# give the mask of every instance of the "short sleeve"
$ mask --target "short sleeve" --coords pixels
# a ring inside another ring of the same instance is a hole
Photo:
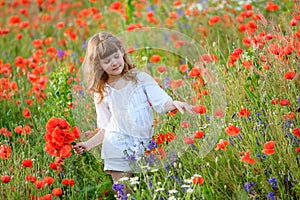
[[[96,110],[97,118],[97,128],[101,129],[101,128],[105,129],[109,123],[111,117],[111,113],[109,109],[108,103],[106,98],[105,98],[100,102],[102,103],[98,103],[99,95],[99,93],[94,93],[94,101]]]
[[[146,94],[148,99],[156,112],[160,114],[166,113],[165,112],[165,103],[171,101],[172,101],[172,99],[157,83],[151,76],[144,72],[140,72],[138,76],[138,78],[142,85]]]

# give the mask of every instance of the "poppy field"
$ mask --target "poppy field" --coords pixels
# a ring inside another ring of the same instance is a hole
[[[300,199],[300,66],[300,15],[299,2],[290,0],[257,1],[247,0],[180,0],[134,0],[114,1],[104,0],[70,1],[46,0],[0,0],[0,191],[0,199],[35,199],[39,200],[72,199],[244,199]],[[141,171],[130,178],[122,178],[117,184],[113,184],[111,177],[104,172],[98,147],[80,156],[74,152],[71,146],[80,141],[85,141],[97,132],[95,108],[91,93],[85,91],[80,71],[88,39],[103,30],[120,36],[127,46],[127,52],[139,70],[149,73],[174,100],[182,100],[194,106],[195,118],[175,111],[164,115],[154,114],[155,135],[149,144],[145,144],[145,157],[139,161],[132,155],[125,155],[140,166]]]

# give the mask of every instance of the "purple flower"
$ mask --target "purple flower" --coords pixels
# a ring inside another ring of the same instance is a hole
[[[57,55],[59,59],[62,59],[65,54],[65,52],[59,49],[58,48]]]
[[[272,188],[275,189],[277,188],[277,185],[278,183],[275,177],[273,177],[269,179],[268,182],[270,185],[271,183]]]
[[[276,200],[275,196],[273,192],[269,192],[271,193],[268,193],[266,197],[267,197],[268,200]]]
[[[251,187],[255,186],[256,184],[254,182],[250,183],[249,182],[245,182],[244,187],[244,188],[248,194],[249,193],[251,192],[254,190],[251,191]]]

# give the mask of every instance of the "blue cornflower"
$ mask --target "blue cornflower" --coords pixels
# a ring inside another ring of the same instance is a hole
[[[253,191],[250,190],[252,189],[250,188],[256,185],[254,182],[250,183],[249,182],[245,182],[244,187],[244,188],[248,194],[249,193]]]
[[[278,182],[277,181],[275,177],[273,177],[269,179],[268,182],[270,184],[271,184],[273,189],[276,189],[277,187]]]
[[[65,52],[59,49],[58,48],[57,55],[59,59],[62,59],[65,54]]]
[[[267,197],[268,200],[276,200],[275,196],[273,192],[269,192],[271,193],[268,193],[266,197]]]
[[[113,190],[118,191],[122,191],[124,188],[125,187],[124,184],[113,184],[112,187]]]
[[[157,144],[153,139],[151,142],[150,141],[148,147],[147,145],[148,149],[153,149],[157,148],[158,145]]]

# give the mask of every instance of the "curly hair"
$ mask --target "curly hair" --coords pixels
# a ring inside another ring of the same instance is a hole
[[[110,33],[104,32],[96,34],[89,39],[85,56],[83,63],[83,70],[84,80],[87,85],[87,89],[99,94],[99,103],[102,101],[105,95],[105,85],[108,81],[109,77],[107,73],[101,68],[100,60],[105,58],[113,54],[119,50],[123,53],[124,67],[123,71],[121,73],[126,80],[134,81],[136,84],[136,71],[132,69],[136,67],[130,60],[125,49],[125,46],[122,41]]]

